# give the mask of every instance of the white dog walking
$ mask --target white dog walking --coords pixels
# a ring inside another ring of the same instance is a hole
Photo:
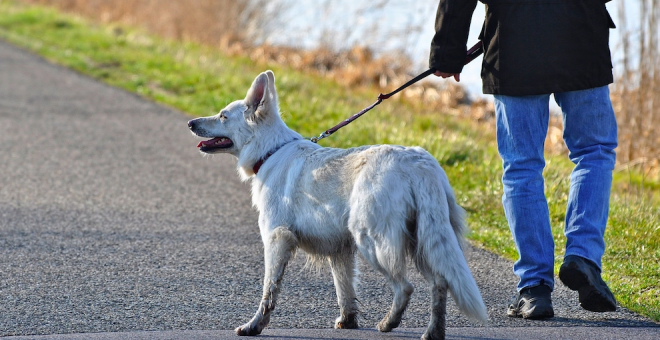
[[[243,100],[234,101],[215,116],[193,119],[187,124],[195,135],[212,139],[198,143],[203,153],[230,153],[238,158],[238,170],[243,180],[252,179],[252,200],[259,212],[259,226],[265,251],[265,273],[262,302],[252,320],[236,329],[238,335],[257,335],[266,327],[275,304],[286,265],[298,247],[317,260],[328,260],[332,270],[340,311],[335,328],[357,328],[358,307],[355,290],[356,250],[390,281],[394,295],[391,309],[377,326],[380,331],[387,332],[398,326],[414,288],[406,278],[406,255],[411,256],[419,270],[431,286],[432,305],[431,321],[422,339],[444,339],[447,290],[451,293],[459,309],[467,316],[482,323],[487,323],[486,309],[462,251],[463,235],[466,230],[463,211],[457,203],[445,173],[434,158],[421,148],[384,145],[344,149],[324,148],[303,138],[284,124],[280,117],[273,73],[268,70],[257,77]]]

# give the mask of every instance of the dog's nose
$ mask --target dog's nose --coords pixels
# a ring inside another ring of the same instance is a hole
[[[192,129],[190,130],[194,129],[195,124],[194,120],[190,120],[189,122],[188,120],[188,125],[189,129]]]

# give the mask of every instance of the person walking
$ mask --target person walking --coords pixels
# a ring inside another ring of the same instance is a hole
[[[601,276],[603,255],[605,250],[604,235],[608,217],[610,192],[617,147],[617,124],[609,95],[608,85],[613,82],[612,66],[609,45],[609,29],[616,28],[604,4],[610,0],[480,0],[486,7],[486,15],[480,38],[484,48],[481,74],[484,94],[493,94],[496,113],[496,134],[498,150],[503,162],[503,207],[519,256],[514,265],[514,272],[519,278],[518,293],[507,309],[508,316],[530,319],[541,319],[554,317],[551,295],[554,285],[554,244],[544,186],[544,144],[548,128],[550,95],[554,93],[554,99],[562,110],[564,140],[569,152],[568,156],[575,166],[570,176],[570,186],[565,218],[566,249],[564,259],[559,271],[559,278],[570,289],[578,291],[580,306],[590,312],[616,311],[616,300]],[[478,0],[440,0],[435,23],[436,32],[431,43],[430,66],[437,76],[459,80],[465,58],[470,22]]]

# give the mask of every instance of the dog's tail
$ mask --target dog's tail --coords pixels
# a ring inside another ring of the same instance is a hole
[[[444,172],[440,169],[442,176],[436,177],[440,182],[436,184],[418,182],[417,193],[426,192],[427,197],[417,197],[417,251],[416,255],[418,266],[427,278],[431,279],[436,284],[446,280],[450,292],[460,311],[470,318],[482,324],[486,324],[488,320],[487,311],[478,288],[469,268],[463,252],[464,244],[464,235],[467,231],[465,220],[465,212],[458,204]],[[446,211],[443,207],[449,207]]]

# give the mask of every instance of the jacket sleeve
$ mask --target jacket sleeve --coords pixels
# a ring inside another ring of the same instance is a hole
[[[436,32],[432,40],[430,54],[430,58],[429,67],[438,71],[450,73],[460,73],[463,68],[466,56],[467,48],[467,43],[472,15],[477,4],[477,0],[440,0],[436,15],[435,28]]]

